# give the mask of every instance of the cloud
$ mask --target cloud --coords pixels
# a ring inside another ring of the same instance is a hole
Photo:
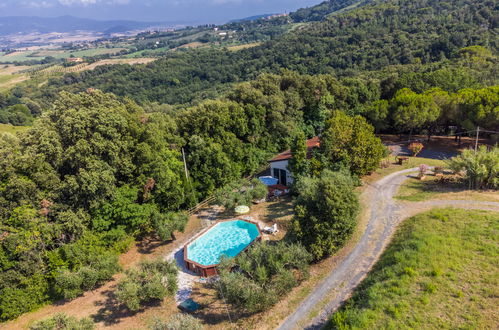
[[[21,4],[26,7],[35,8],[49,8],[53,6],[53,3],[46,1],[23,1]]]

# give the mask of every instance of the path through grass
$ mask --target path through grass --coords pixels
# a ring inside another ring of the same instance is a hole
[[[499,322],[499,316],[496,308],[499,304],[499,244],[499,213],[451,209],[439,209],[410,218],[403,223],[389,246],[371,272],[344,306],[334,314],[327,328],[336,329],[437,328],[458,329],[494,328]]]

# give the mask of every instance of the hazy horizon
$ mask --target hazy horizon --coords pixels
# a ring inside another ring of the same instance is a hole
[[[4,0],[0,5],[0,17],[13,16],[26,16],[57,17],[67,15],[83,18],[101,20],[129,20],[147,22],[178,22],[203,24],[204,23],[222,23],[234,19],[238,19],[260,14],[281,13],[293,11],[299,8],[306,7],[320,3],[321,0],[47,0],[32,0],[28,1],[10,0]]]

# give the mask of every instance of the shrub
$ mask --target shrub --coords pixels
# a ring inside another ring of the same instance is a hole
[[[215,197],[218,204],[222,205],[229,210],[233,210],[236,206],[241,205],[251,205],[252,201],[259,200],[265,198],[268,192],[267,188],[259,179],[255,178],[248,182],[237,182],[226,186],[216,192]]]
[[[85,291],[90,290],[101,284],[103,282],[110,279],[120,268],[117,262],[117,256],[111,253],[110,253],[99,256],[94,255],[94,259],[91,265],[82,267],[76,271],[64,270],[58,272],[55,276],[55,290],[58,295],[59,296],[65,299],[74,299]]]
[[[83,280],[81,276],[77,273],[66,270],[58,274],[55,279],[56,285],[57,290],[59,291],[61,296],[65,299],[74,299],[83,292],[82,287]]]
[[[443,174],[444,170],[445,169],[441,166],[435,166],[434,169],[434,173],[437,174]]]
[[[138,269],[131,269],[126,272],[126,277],[121,280],[118,284],[118,288],[115,294],[118,301],[132,311],[138,311],[143,304],[156,300],[162,300],[168,295],[172,296],[177,291],[177,275],[178,271],[174,261],[170,262],[159,260],[141,262]]]
[[[241,312],[252,313],[263,311],[276,303],[284,295],[308,276],[309,263],[313,257],[299,244],[288,244],[281,242],[274,244],[263,242],[255,245],[245,253],[239,255],[233,259],[223,259],[219,267],[220,273],[220,279],[215,285],[219,295]]]
[[[155,231],[159,238],[165,241],[172,240],[174,231],[183,231],[188,220],[188,216],[187,213],[181,212],[169,212],[165,214],[156,213],[153,217],[152,224]]]
[[[30,325],[30,330],[91,330],[95,328],[94,324],[90,319],[86,318],[78,319],[75,317],[67,315],[63,313],[58,313],[51,317],[37,322],[31,326]]]
[[[419,167],[419,177],[421,178],[425,175],[429,168],[428,165],[424,164],[420,164]]]
[[[153,319],[152,325],[150,327],[151,330],[202,330],[203,326],[199,320],[192,316],[187,314],[175,314],[170,318],[168,322],[166,322],[160,318],[157,317]]]
[[[292,222],[290,236],[302,243],[313,256],[315,260],[319,260],[339,250],[352,234],[356,224],[356,219],[359,207],[359,202],[357,196],[353,190],[355,186],[354,181],[348,173],[324,171],[319,178],[303,178],[298,184],[297,189],[300,193],[295,202],[295,216]]]
[[[418,142],[414,142],[410,143],[408,148],[411,152],[413,156],[416,156],[423,150],[424,146],[422,143]]]
[[[499,147],[494,147],[489,151],[486,146],[482,146],[475,152],[472,150],[466,150],[460,155],[452,158],[448,163],[450,169],[459,174],[462,174],[470,189],[499,189]]]

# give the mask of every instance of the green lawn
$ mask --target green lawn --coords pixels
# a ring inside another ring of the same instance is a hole
[[[499,292],[499,213],[451,209],[441,209],[422,214],[407,220],[401,225],[392,242],[368,276],[354,294],[340,310],[334,314],[328,325],[328,329],[400,329],[417,328],[448,329],[494,329],[499,323],[499,315],[497,311]]]
[[[8,124],[1,124],[0,122],[0,134],[3,133],[9,133],[14,134],[18,132],[23,131],[29,128],[28,126],[15,126]]]
[[[427,200],[435,197],[440,194],[445,193],[452,192],[456,192],[464,190],[464,186],[457,183],[453,183],[439,184],[435,176],[432,175],[428,176],[428,174],[424,180],[420,180],[416,178],[411,178],[406,181],[400,188],[398,192],[397,196],[395,196],[396,199],[409,201],[415,202]]]
[[[389,167],[383,168],[379,168],[369,176],[363,177],[363,181],[367,183],[372,183],[392,173],[407,169],[414,168],[418,167],[421,164],[425,164],[429,166],[445,166],[445,161],[443,160],[426,158],[418,157],[409,157],[409,161],[404,163],[403,165],[399,165],[395,163],[395,157],[391,156],[385,159],[389,163]]]

